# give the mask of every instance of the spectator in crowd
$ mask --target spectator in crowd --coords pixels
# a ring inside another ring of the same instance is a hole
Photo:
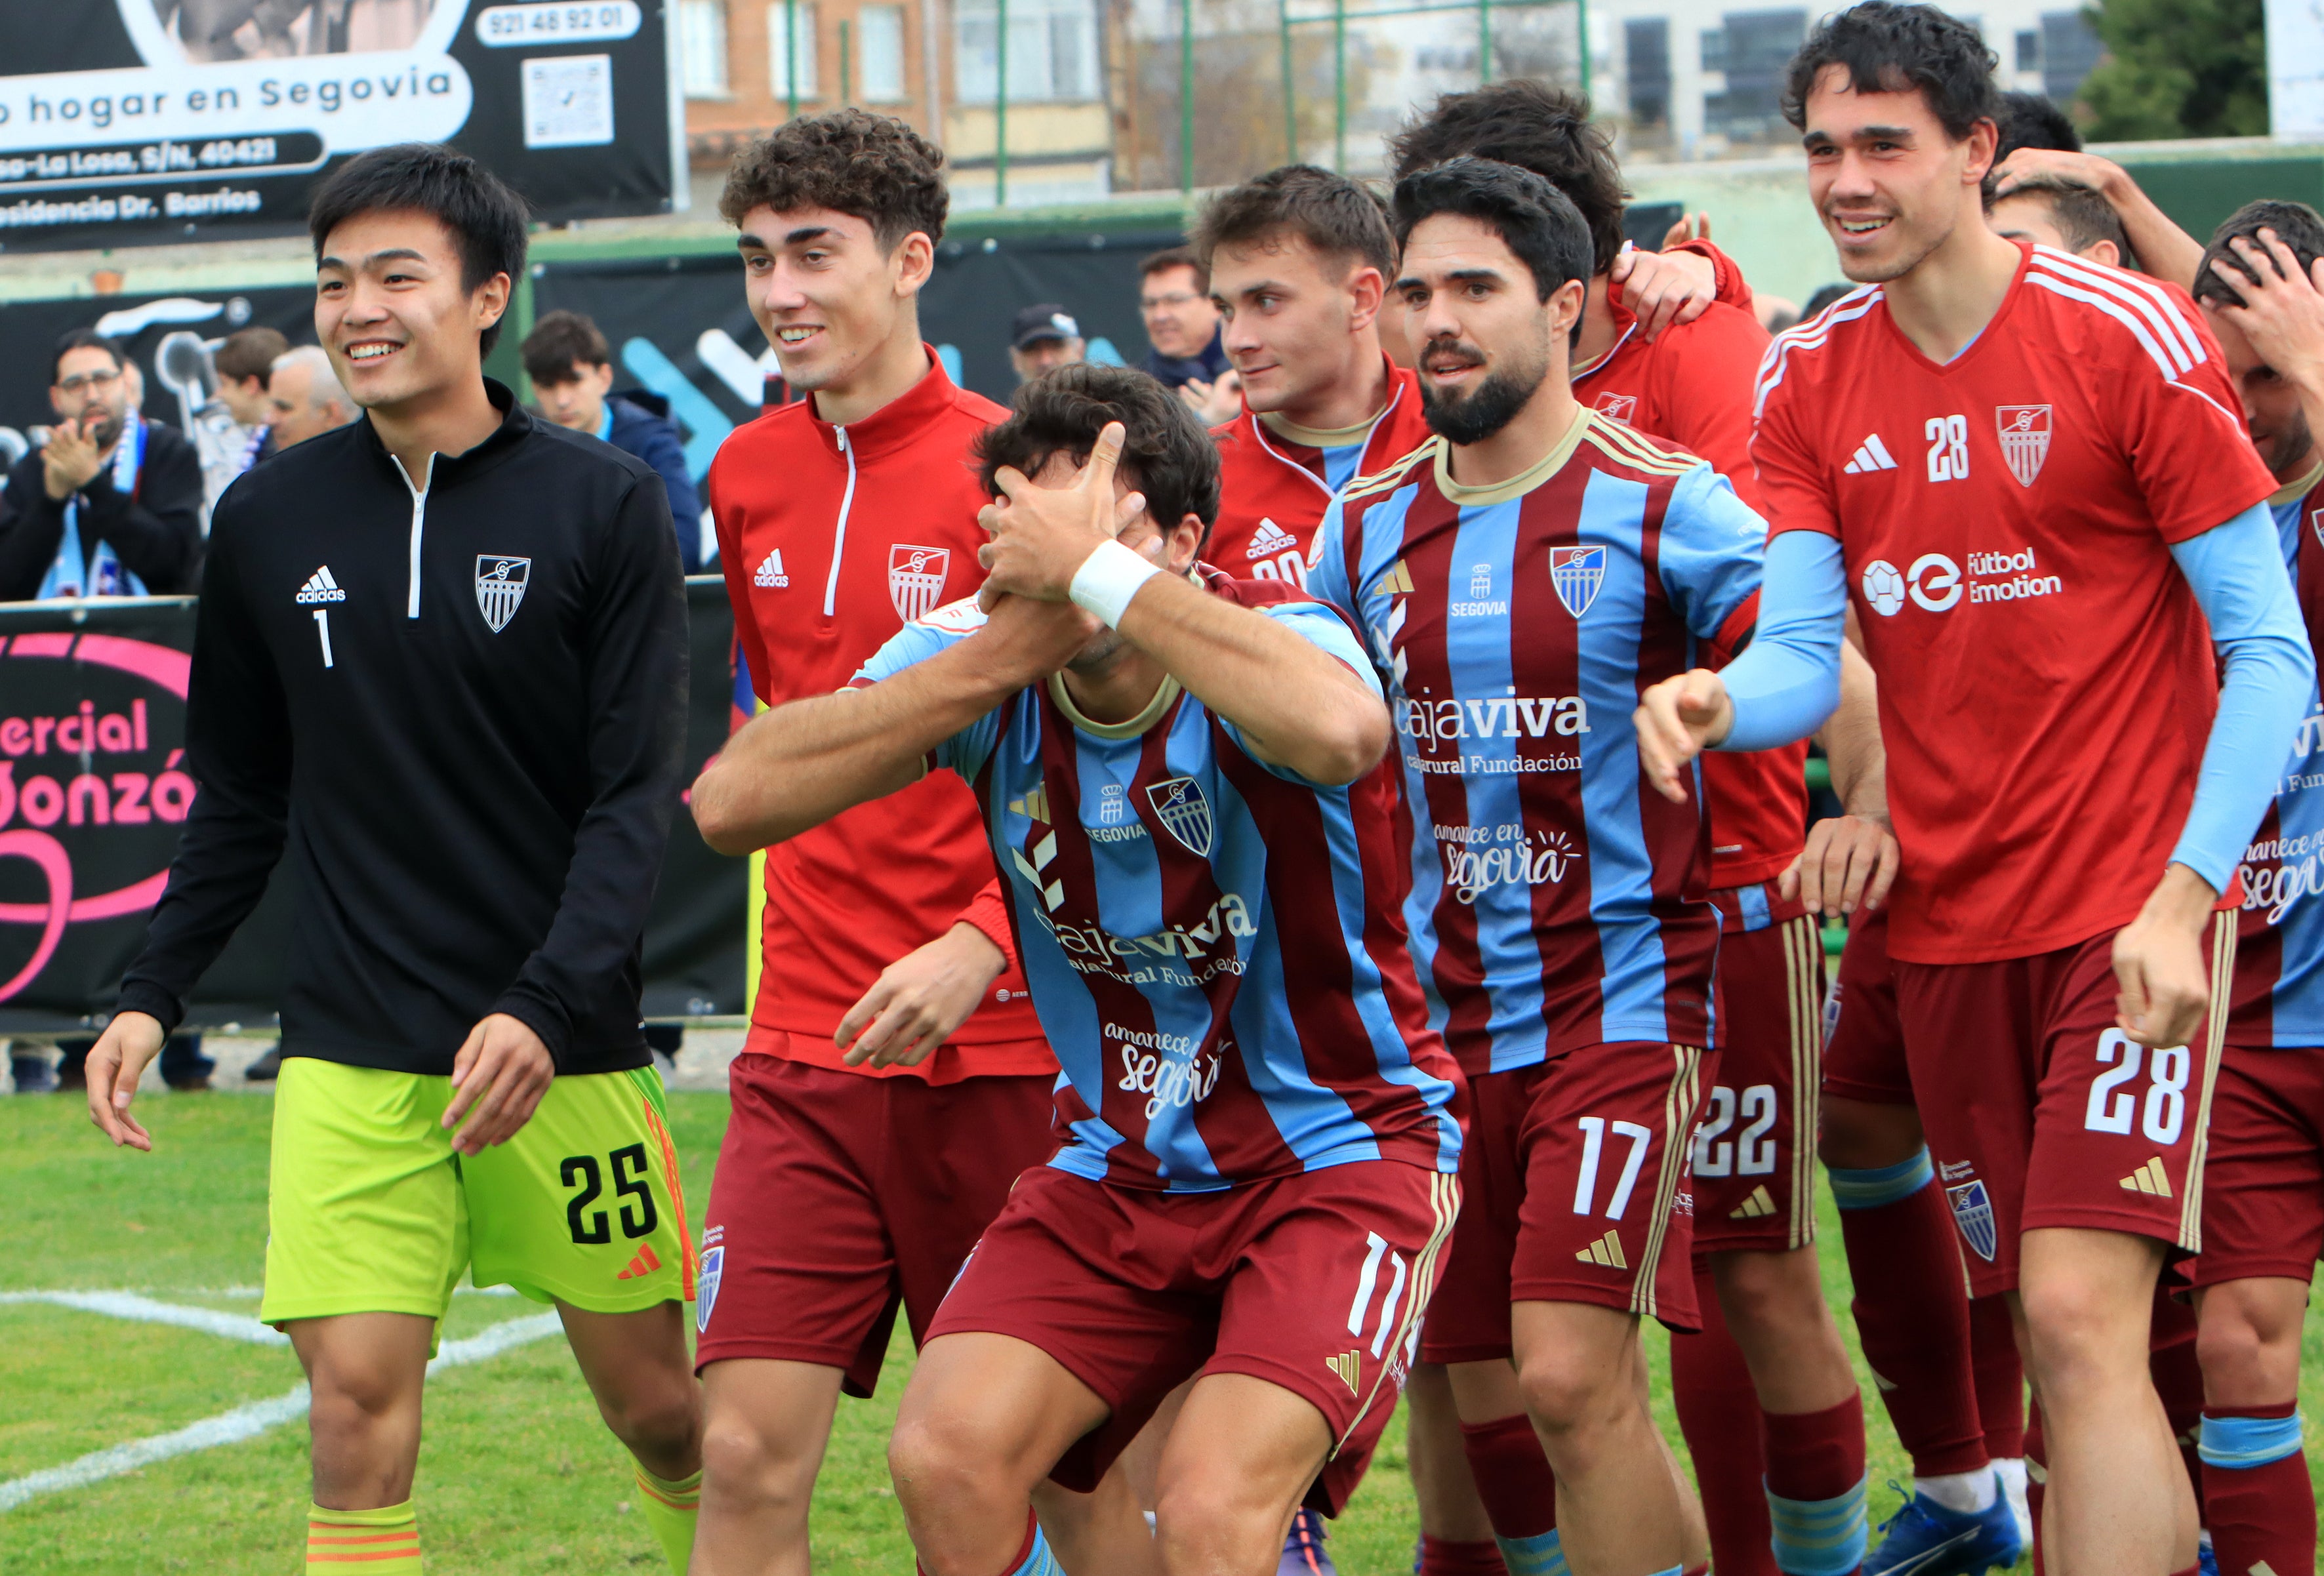
[[[2103,196],[2080,181],[2044,172],[2020,179],[2006,197],[1988,197],[1984,207],[1988,226],[2003,237],[2048,246],[2108,266],[2136,267],[2122,221]]]
[[[1208,427],[1231,420],[1240,410],[1240,386],[1222,346],[1220,313],[1211,296],[1208,274],[1189,248],[1175,247],[1153,253],[1141,261],[1140,310],[1150,349],[1139,366],[1178,394]]]
[[[608,342],[589,317],[562,309],[543,315],[521,346],[523,365],[542,413],[560,427],[589,434],[650,463],[662,477],[686,573],[702,571],[700,499],[687,467],[682,441],[665,399],[640,388],[611,393],[614,375]]]
[[[268,390],[269,419],[272,425],[272,449],[275,453],[351,423],[356,417],[353,401],[337,380],[327,354],[318,346],[302,346],[282,353],[272,364]]]
[[[286,336],[272,327],[258,327],[243,328],[226,336],[210,355],[218,392],[195,412],[190,437],[199,456],[204,483],[203,529],[207,532],[210,510],[229,484],[265,453],[269,438],[269,376],[274,362],[290,348]]]
[[[1012,327],[1010,359],[1019,382],[1024,383],[1058,366],[1083,363],[1086,358],[1086,346],[1076,319],[1059,304],[1045,303],[1024,308],[1017,313]]]
[[[0,525],[0,601],[177,593],[193,590],[200,552],[204,474],[194,445],[169,426],[146,420],[135,410],[127,360],[117,344],[81,327],[60,338],[52,359],[51,402],[57,419],[42,447],[29,451],[9,473]],[[80,1073],[91,1040],[60,1042],[65,1055],[61,1079],[41,1058],[19,1049],[11,1055],[19,1093],[82,1086]],[[172,1089],[207,1089],[212,1064],[201,1056],[198,1035],[173,1037],[163,1052],[162,1074]]]

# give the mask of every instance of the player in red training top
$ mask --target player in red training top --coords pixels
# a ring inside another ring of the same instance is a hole
[[[1049,1154],[1049,1090],[1056,1073],[1019,972],[973,799],[959,781],[931,779],[767,853],[761,972],[749,1037],[731,1073],[733,1107],[706,1221],[697,1321],[709,1440],[697,1564],[718,1573],[807,1571],[807,1506],[839,1394],[871,1395],[899,1301],[916,1339],[1019,1173]],[[970,449],[1000,409],[954,387],[920,340],[916,306],[947,214],[940,152],[895,119],[845,110],[793,121],[745,152],[728,179],[720,210],[737,227],[750,307],[801,400],[737,430],[713,464],[708,490],[738,631],[755,694],[769,705],[837,690],[905,622],[976,587],[979,506]]]
[[[1673,1382],[1682,1424],[1693,1451],[1717,1568],[1741,1575],[1815,1564],[1822,1551],[1771,1545],[1770,1504],[1822,1503],[1854,1488],[1864,1473],[1861,1405],[1846,1351],[1824,1299],[1812,1244],[1818,1004],[1821,994],[1821,951],[1814,920],[1775,883],[1801,848],[1807,814],[1803,743],[1754,755],[1721,755],[1705,762],[1714,901],[1723,920],[1718,969],[1720,1051],[1705,1063],[1703,1118],[1692,1157],[1695,1264],[1706,1332],[1673,1340]],[[1756,510],[1760,502],[1748,450],[1752,380],[1767,341],[1738,280],[1697,315],[1651,337],[1608,281],[1622,246],[1623,181],[1609,141],[1575,94],[1514,79],[1445,98],[1395,143],[1397,176],[1466,153],[1515,164],[1545,177],[1572,199],[1591,230],[1597,265],[1574,351],[1574,397],[1601,415],[1683,446],[1712,465]],[[1487,1461],[1496,1443],[1472,1430],[1467,1442],[1478,1476],[1508,1496],[1503,1536],[1539,1532],[1552,1505],[1537,1450],[1514,1430],[1499,1437],[1509,1459]]]
[[[2204,1194],[2203,1252],[2190,1267],[2199,1302],[2205,1403],[2200,1437],[2207,1521],[2223,1571],[2313,1570],[2318,1526],[2297,1403],[2303,1316],[2313,1266],[2324,1246],[2324,770],[2319,770],[2319,705],[2311,690],[2310,714],[2282,776],[2275,802],[2245,856],[2235,997],[2212,1107],[2210,1177]],[[2219,226],[2196,278],[2196,295],[2219,341],[2261,457],[2281,485],[2270,502],[2311,642],[2324,636],[2324,452],[2315,438],[2324,429],[2324,219],[2302,204],[2264,200],[2248,205]]]
[[[2195,1510],[2144,1362],[2153,1286],[2167,1251],[2198,1246],[2207,1101],[2222,1016],[2205,1009],[2232,954],[2233,930],[2212,913],[2284,760],[2313,672],[2264,502],[2275,484],[2247,449],[2216,346],[2181,292],[2059,253],[2007,243],[1983,224],[1978,190],[1997,142],[1991,58],[1971,27],[1932,7],[1870,0],[1820,25],[1790,67],[1784,102],[1808,148],[1812,197],[1858,291],[1774,343],[1762,371],[1753,450],[1774,530],[1757,637],[1724,675],[1697,669],[1645,692],[1641,751],[1658,789],[1680,794],[1679,765],[1705,745],[1749,751],[1803,736],[1832,709],[1844,612],[1853,600],[1879,687],[1889,806],[1904,855],[1889,926],[1914,1087],[1969,1258],[1973,1289],[2013,1293],[2049,1440],[2050,1560],[2061,1571],[2173,1572],[2195,1565]]]

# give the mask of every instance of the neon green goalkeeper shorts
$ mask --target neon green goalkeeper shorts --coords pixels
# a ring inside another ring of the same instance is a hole
[[[626,1313],[692,1297],[695,1266],[661,1083],[652,1069],[555,1077],[530,1120],[507,1142],[472,1157],[456,1154],[440,1120],[454,1093],[448,1079],[290,1056],[279,1074],[272,1139],[268,1243],[261,1319],[270,1323],[361,1312],[398,1312],[441,1319],[465,1268],[478,1286],[509,1284],[527,1297],[601,1313]]]

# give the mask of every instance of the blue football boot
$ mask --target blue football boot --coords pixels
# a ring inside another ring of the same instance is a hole
[[[1906,1500],[1895,1516],[1882,1525],[1883,1540],[1863,1563],[1863,1576],[1971,1576],[2012,1566],[2023,1553],[2023,1543],[2006,1495],[1997,1490],[1994,1503],[1981,1513],[1956,1512],[1918,1494]]]
[[[1277,1576],[1339,1576],[1325,1545],[1325,1528],[1323,1519],[1315,1510],[1303,1507],[1293,1516],[1279,1562]]]

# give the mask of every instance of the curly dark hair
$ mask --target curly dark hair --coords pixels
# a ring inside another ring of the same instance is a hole
[[[1084,461],[1106,422],[1119,420],[1126,429],[1120,475],[1146,496],[1148,515],[1166,528],[1191,512],[1204,522],[1205,545],[1221,502],[1221,466],[1216,443],[1187,406],[1171,391],[1143,371],[1118,365],[1076,364],[1058,367],[1017,389],[1009,418],[982,432],[973,448],[982,486],[997,498],[993,475],[1004,464],[1033,476],[1059,452]]]
[[[2259,229],[2271,229],[2312,281],[2315,262],[2324,254],[2324,217],[2305,204],[2280,199],[2262,199],[2246,204],[2217,228],[2194,278],[2193,297],[2220,305],[2241,307],[2246,304],[2236,284],[2251,281],[2251,273],[2227,244],[2239,236],[2255,242]]]
[[[405,143],[379,148],[358,155],[330,173],[314,195],[309,218],[310,235],[318,263],[330,232],[357,215],[382,210],[413,209],[434,217],[452,234],[462,262],[462,290],[472,293],[497,274],[507,274],[512,290],[523,277],[529,241],[529,213],[524,199],[481,163],[450,147],[435,143]],[[480,333],[480,347],[488,355],[510,318],[507,312]]]
[[[1219,245],[1241,246],[1262,243],[1284,233],[1299,238],[1344,276],[1355,265],[1370,265],[1388,278],[1395,272],[1397,249],[1378,198],[1352,180],[1307,164],[1282,166],[1216,195],[1205,205],[1193,229],[1190,246],[1206,271]]]
[[[750,211],[762,205],[779,213],[813,206],[853,216],[869,224],[882,252],[890,252],[910,233],[925,234],[933,246],[942,239],[948,211],[943,152],[900,119],[850,106],[792,120],[737,152],[718,201],[719,213],[737,227]]]
[[[1527,79],[1513,78],[1471,91],[1443,95],[1429,114],[1389,141],[1393,176],[1398,181],[1425,168],[1465,154],[1513,165],[1544,177],[1563,192],[1582,216],[1589,230],[1598,273],[1610,269],[1623,244],[1623,211],[1628,198],[1609,133],[1591,122],[1588,97]]]
[[[1532,272],[1539,300],[1545,302],[1562,285],[1591,278],[1591,239],[1576,205],[1553,182],[1535,171],[1479,157],[1464,156],[1423,169],[1398,180],[1394,196],[1397,241],[1401,249],[1421,220],[1445,212],[1473,218],[1495,231]]]
[[[1779,106],[1785,119],[1795,129],[1805,130],[1805,101],[1826,67],[1845,67],[1853,91],[1866,94],[1918,89],[1950,138],[1957,143],[1967,138],[1979,120],[1998,122],[2004,109],[1994,75],[1998,60],[1972,25],[1929,5],[1866,0],[1823,21],[1814,29],[1788,65]]]

